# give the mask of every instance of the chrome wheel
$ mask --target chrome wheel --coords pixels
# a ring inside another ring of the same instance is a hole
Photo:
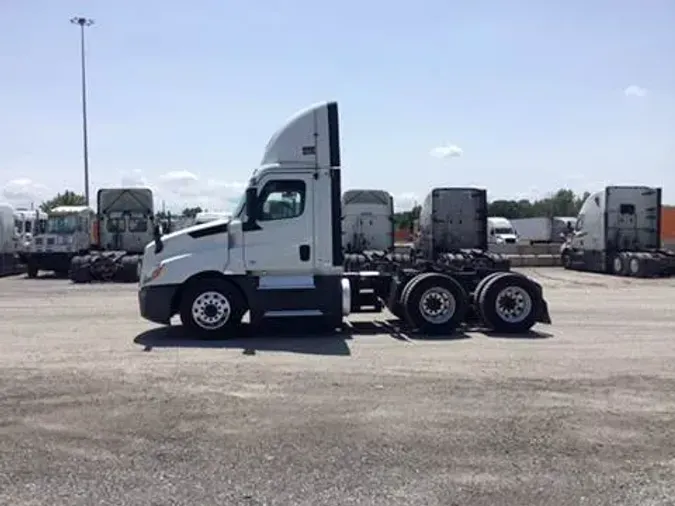
[[[443,324],[449,321],[455,313],[456,309],[456,301],[454,296],[448,289],[441,287],[433,287],[424,292],[421,297],[418,305],[421,316],[428,322],[434,324]]]
[[[230,303],[226,296],[219,292],[215,291],[208,291],[201,294],[194,300],[191,310],[193,320],[201,328],[207,330],[214,330],[223,326],[228,322],[231,312],[231,308]]]
[[[615,273],[619,273],[622,271],[623,265],[622,258],[618,256],[616,256],[613,260],[613,268]]]
[[[501,320],[512,323],[519,323],[526,319],[532,311],[533,307],[532,299],[527,290],[518,286],[510,286],[501,290],[497,295],[495,302],[495,311]]]

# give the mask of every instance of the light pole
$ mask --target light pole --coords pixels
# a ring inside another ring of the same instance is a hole
[[[70,19],[71,24],[79,25],[80,29],[81,75],[82,114],[83,130],[83,146],[84,168],[84,180],[86,205],[89,206],[89,174],[88,151],[87,111],[86,90],[86,73],[85,50],[85,32],[84,28],[90,26],[95,22],[91,19],[80,17],[74,17]]]

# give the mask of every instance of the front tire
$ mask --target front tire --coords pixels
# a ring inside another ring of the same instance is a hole
[[[237,288],[227,281],[213,278],[194,281],[188,286],[182,297],[179,311],[182,324],[189,332],[203,338],[229,337],[228,332],[232,332],[240,323],[242,318],[246,311],[245,301]]]

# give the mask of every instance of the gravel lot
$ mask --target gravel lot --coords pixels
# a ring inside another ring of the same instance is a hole
[[[139,319],[134,285],[75,286],[64,280],[0,278],[0,505],[312,505],[512,505],[675,504],[675,280],[631,280],[552,269],[532,269],[527,272],[543,282],[554,325],[537,327],[539,333],[525,338],[503,338],[473,332],[451,340],[421,340],[391,331],[361,314],[354,336],[253,338],[211,343],[193,341]]]

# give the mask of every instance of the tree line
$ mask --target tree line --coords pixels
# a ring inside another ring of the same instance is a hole
[[[583,203],[590,193],[577,194],[573,191],[568,189],[560,189],[550,196],[532,201],[527,199],[511,200],[496,200],[489,203],[488,208],[488,215],[513,219],[550,216],[565,216],[576,217]],[[407,229],[412,227],[412,225],[419,216],[421,206],[417,205],[408,211],[399,212],[395,214],[395,222],[398,228]]]

